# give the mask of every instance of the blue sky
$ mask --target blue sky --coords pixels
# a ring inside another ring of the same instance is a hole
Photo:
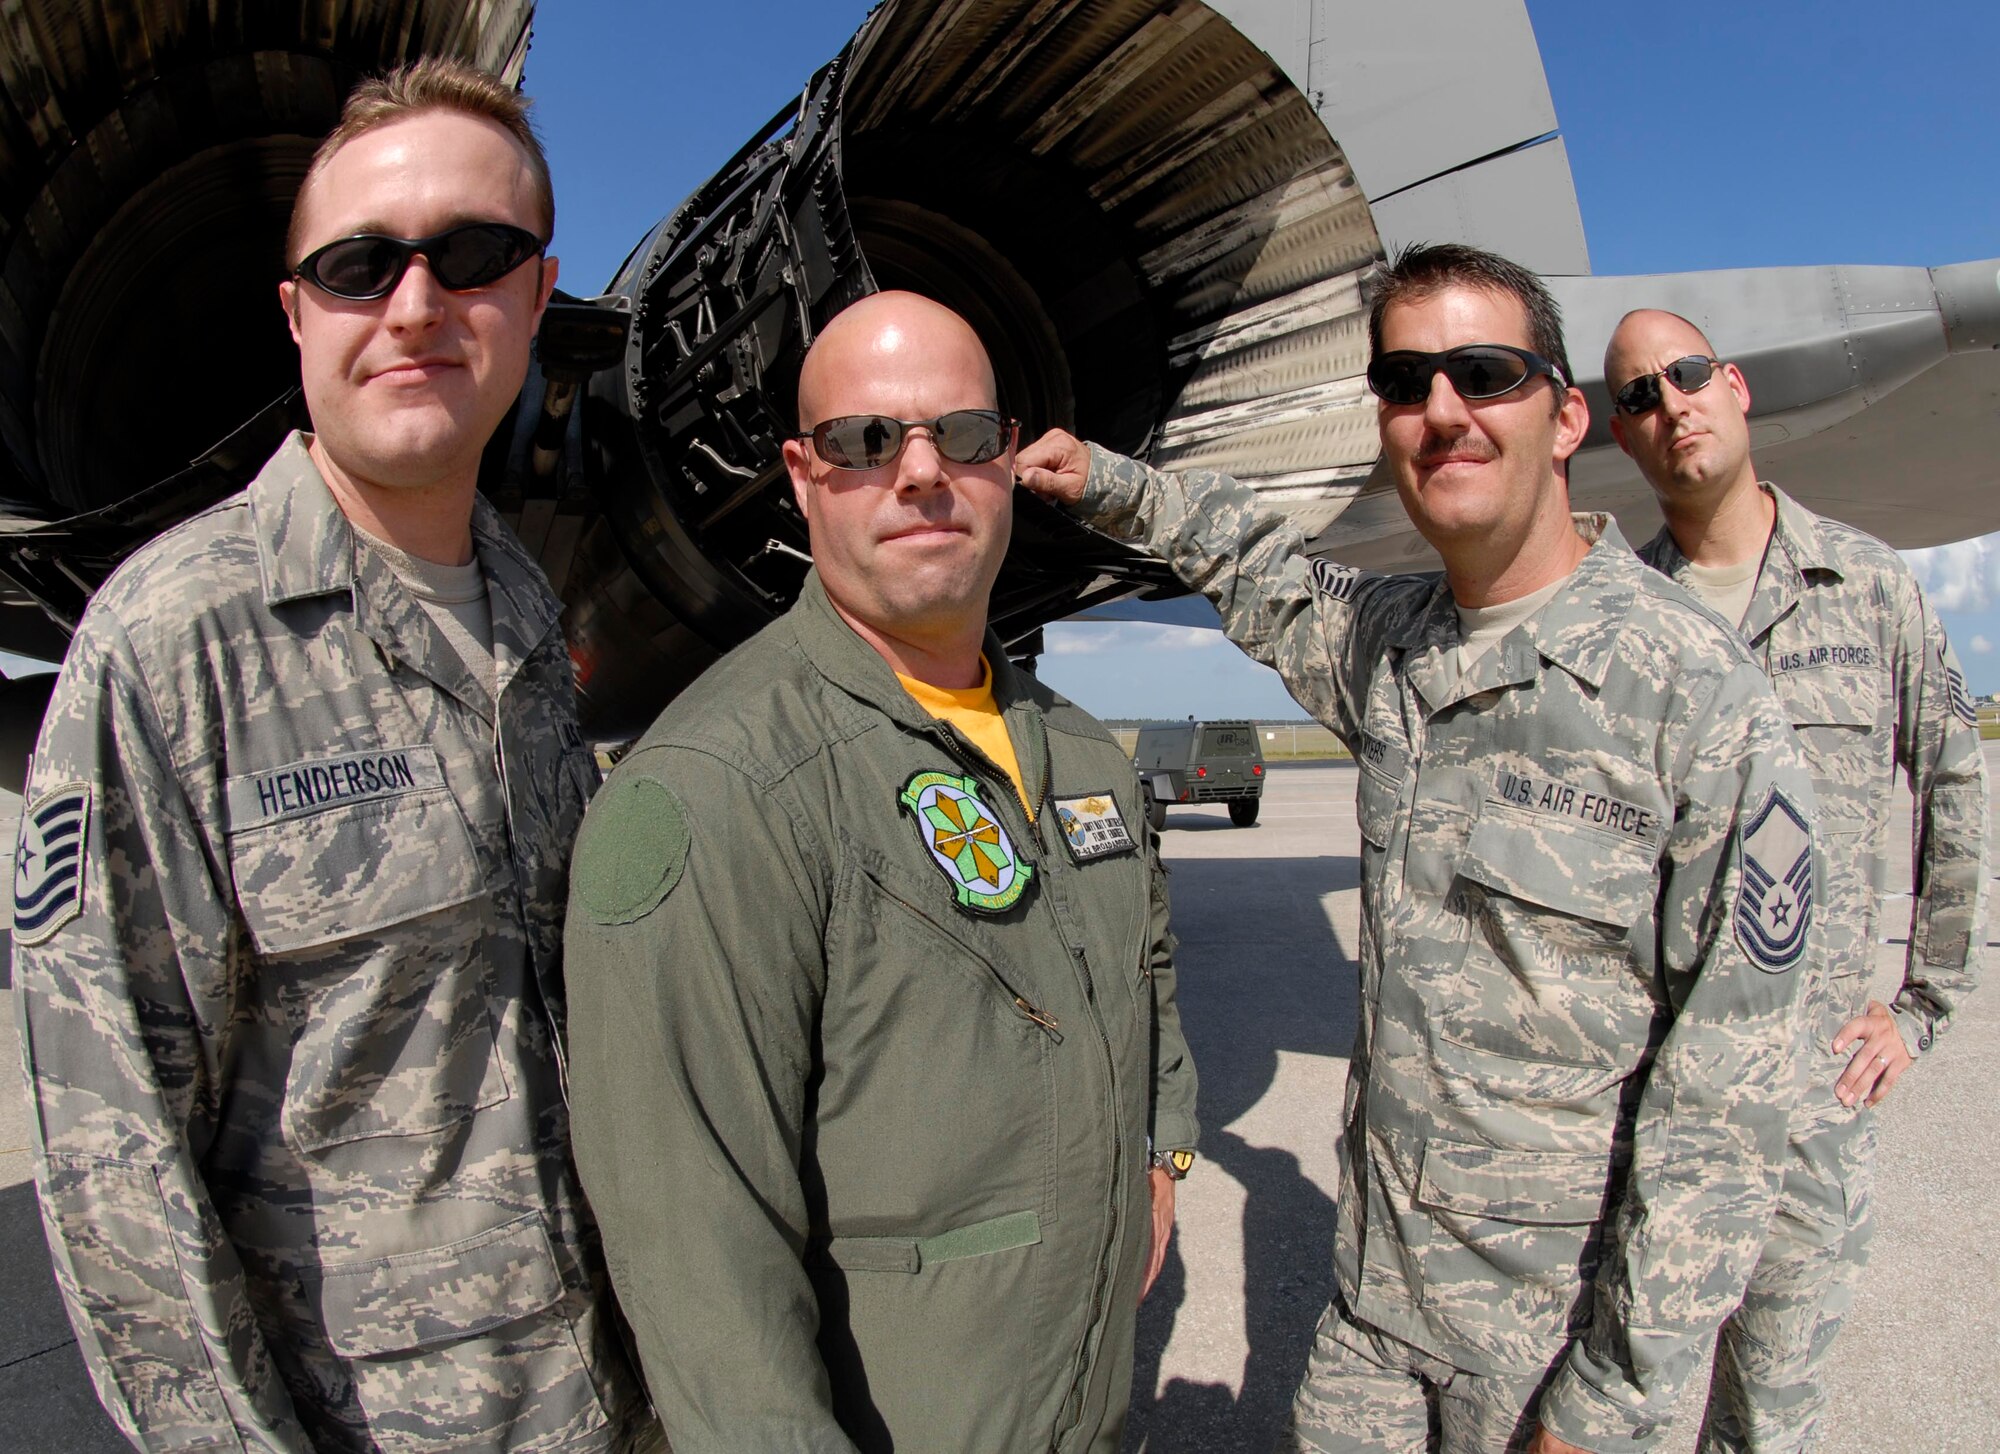
[[[1739,6],[1606,5],[1601,0],[1529,0],[1597,273],[1836,262],[1932,265],[2000,254],[2000,98],[1990,74],[2000,43],[2000,7],[1987,0],[1911,0],[1895,7],[1844,0],[1766,0]],[[738,0],[721,6],[680,0],[543,0],[526,73],[559,185],[556,245],[569,291],[594,293],[648,228],[718,167],[842,45],[870,8],[859,0]],[[1108,623],[1052,627],[1043,676],[1100,716],[1300,715],[1270,672],[1247,661],[1214,632]],[[2000,536],[1912,554],[1965,662],[1975,692],[2000,691]]]

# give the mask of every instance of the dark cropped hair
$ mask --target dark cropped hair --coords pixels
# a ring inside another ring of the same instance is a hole
[[[1415,244],[1405,247],[1375,279],[1369,322],[1370,358],[1382,351],[1382,323],[1390,305],[1419,303],[1449,288],[1477,288],[1514,297],[1527,314],[1529,349],[1560,367],[1565,381],[1574,386],[1576,377],[1567,355],[1559,306],[1539,276],[1496,254],[1459,243]]]

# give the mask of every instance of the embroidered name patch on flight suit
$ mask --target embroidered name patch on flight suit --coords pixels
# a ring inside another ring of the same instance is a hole
[[[1076,797],[1056,798],[1054,802],[1064,837],[1073,858],[1079,865],[1103,858],[1136,850],[1136,845],[1110,792],[1106,791]]]

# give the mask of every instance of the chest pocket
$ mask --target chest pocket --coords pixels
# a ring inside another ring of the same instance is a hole
[[[1865,826],[1869,808],[1868,795],[1873,791],[1878,774],[1873,771],[1873,733],[1879,723],[1884,686],[1877,673],[1839,667],[1819,667],[1779,673],[1773,682],[1806,753],[1815,781],[1822,825],[1832,832],[1857,831]]]
[[[1460,867],[1460,876],[1519,901],[1530,909],[1617,930],[1620,938],[1649,913],[1654,899],[1653,874],[1656,852],[1652,845],[1489,801],[1468,839]],[[1602,938],[1601,928],[1586,931],[1591,942]]]
[[[400,750],[422,767],[405,791],[355,801],[322,803],[231,831],[228,848],[239,911],[264,971],[260,977],[293,1030],[282,1117],[288,1141],[304,1152],[370,1136],[415,1134],[442,1128],[506,1098],[509,1088],[494,1048],[487,941],[492,915],[470,906],[486,892],[470,835],[428,748]]]
[[[1471,923],[1466,972],[1477,987],[1454,1002],[1439,1028],[1441,1038],[1480,1053],[1458,1067],[1477,1084],[1513,1099],[1589,1103],[1601,1092],[1603,1067],[1629,1064],[1645,1041],[1651,1003],[1634,980],[1632,932],[1653,910],[1654,846],[1487,800],[1461,854],[1454,896]]]

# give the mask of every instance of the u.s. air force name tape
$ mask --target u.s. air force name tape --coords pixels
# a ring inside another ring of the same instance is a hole
[[[300,817],[341,806],[446,786],[436,749],[426,744],[334,753],[304,759],[264,771],[230,777],[225,787],[228,827],[231,832]]]

